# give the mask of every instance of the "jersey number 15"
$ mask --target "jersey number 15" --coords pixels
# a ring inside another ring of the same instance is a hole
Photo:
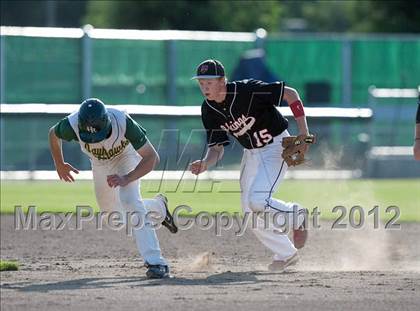
[[[255,131],[253,135],[256,141],[257,147],[261,147],[269,142],[273,139],[272,135],[270,133],[269,134],[267,129],[265,129],[261,130],[256,132]]]

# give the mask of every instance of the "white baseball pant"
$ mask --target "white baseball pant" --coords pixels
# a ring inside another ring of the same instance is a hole
[[[286,173],[288,167],[281,155],[283,149],[282,144],[283,137],[290,136],[287,130],[274,138],[274,142],[259,149],[244,149],[243,160],[242,158],[240,179],[241,193],[241,202],[244,213],[261,212],[278,213],[283,217],[287,217],[288,224],[292,224],[295,228],[301,226],[304,219],[303,210],[298,204],[284,201],[273,198],[272,194],[276,192]],[[274,253],[274,260],[284,260],[294,255],[297,251],[292,242],[289,238],[286,233],[281,233],[272,227],[265,228],[265,220],[261,217],[256,217],[257,221],[257,225],[253,231],[259,240]]]
[[[152,265],[160,264],[164,265],[168,264],[162,256],[161,251],[156,233],[154,229],[148,225],[146,214],[150,211],[157,213],[162,220],[166,215],[166,210],[162,202],[154,199],[141,199],[140,192],[140,179],[134,181],[124,187],[110,188],[107,182],[107,176],[112,174],[125,175],[137,166],[142,158],[136,153],[126,153],[117,158],[110,161],[105,164],[98,164],[92,161],[92,168],[96,198],[100,209],[107,212],[118,211],[124,215],[128,212],[136,211],[145,220],[144,225],[139,228],[133,229],[137,247],[140,254],[146,262]],[[128,220],[124,219],[125,223]]]

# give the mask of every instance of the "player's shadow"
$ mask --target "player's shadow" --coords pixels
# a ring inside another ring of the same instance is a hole
[[[145,277],[109,277],[87,278],[48,283],[36,284],[32,284],[29,282],[22,282],[11,284],[2,284],[0,289],[13,289],[25,292],[44,292],[66,290],[92,289],[126,287],[145,287],[167,285],[185,285],[202,286],[225,285],[234,284],[243,285],[278,282],[278,281],[270,279],[261,280],[257,278],[257,275],[262,275],[273,274],[268,272],[231,272],[230,271],[211,275],[205,278],[190,278],[176,277],[161,279],[150,280]]]

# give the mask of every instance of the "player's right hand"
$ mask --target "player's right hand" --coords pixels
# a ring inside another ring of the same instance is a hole
[[[196,160],[190,164],[190,169],[192,174],[197,175],[207,170],[208,166],[207,167],[207,162],[202,160]]]
[[[71,165],[68,163],[64,162],[64,163],[56,165],[56,169],[60,179],[66,182],[74,182],[74,178],[71,174],[70,172],[72,171],[77,174],[79,173],[79,171]]]

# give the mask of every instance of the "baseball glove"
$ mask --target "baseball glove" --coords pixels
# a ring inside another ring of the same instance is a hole
[[[295,166],[304,163],[305,159],[304,157],[306,152],[308,149],[308,145],[315,143],[315,135],[300,135],[298,136],[294,136],[284,137],[282,141],[282,145],[284,149],[282,153],[282,156],[285,162],[290,166]]]

